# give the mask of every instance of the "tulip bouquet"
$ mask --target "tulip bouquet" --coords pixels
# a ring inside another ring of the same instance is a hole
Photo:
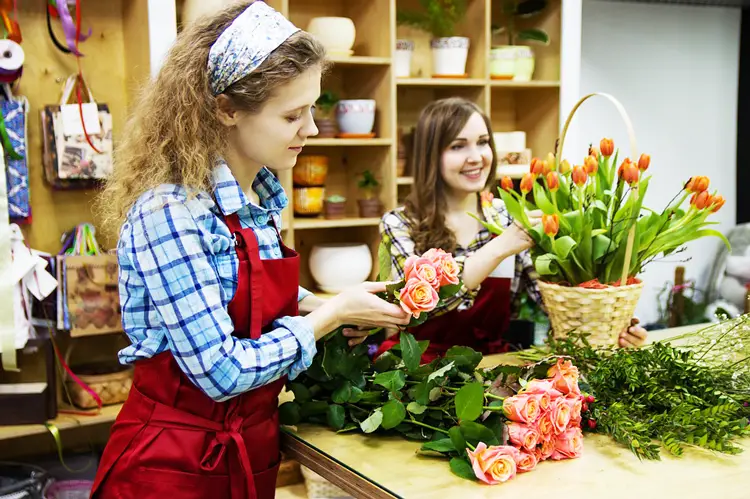
[[[519,193],[514,191],[511,180],[506,177],[501,179],[500,194],[511,216],[528,230],[536,243],[530,253],[536,269],[544,281],[574,286],[600,288],[619,285],[624,268],[629,285],[646,264],[661,255],[668,255],[690,241],[706,236],[715,236],[730,244],[720,232],[706,228],[713,224],[707,219],[724,205],[725,199],[715,192],[709,192],[709,178],[702,176],[691,177],[667,206],[659,212],[644,207],[643,202],[651,177],[646,174],[651,162],[648,154],[642,154],[636,161],[626,158],[618,164],[618,154],[611,139],[601,139],[599,150],[591,146],[582,164],[571,167],[570,163],[551,154],[544,160],[534,157],[529,171],[521,180]],[[525,210],[534,206],[544,212],[541,225],[531,226]],[[632,252],[626,264],[627,244],[632,237]],[[502,233],[502,228],[486,225],[493,233]],[[529,193],[534,202],[527,201]]]

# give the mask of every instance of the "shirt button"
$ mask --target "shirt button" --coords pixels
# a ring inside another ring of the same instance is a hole
[[[268,219],[266,215],[256,215],[255,220],[257,225],[260,226],[265,226],[268,221]]]

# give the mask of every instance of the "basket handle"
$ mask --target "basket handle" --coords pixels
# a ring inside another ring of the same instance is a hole
[[[600,92],[596,92],[584,96],[576,103],[570,112],[565,122],[555,148],[556,171],[558,169],[563,150],[565,138],[570,124],[576,112],[584,102],[592,97],[597,96],[603,97],[610,101],[615,107],[620,115],[626,127],[630,144],[631,156],[637,160],[637,143],[633,125],[624,107],[616,98],[609,94]],[[627,281],[634,243],[636,225],[634,222],[629,230],[625,256],[622,273],[621,282],[621,286],[626,285]],[[639,195],[638,183],[637,183],[630,189],[630,196],[637,200]]]

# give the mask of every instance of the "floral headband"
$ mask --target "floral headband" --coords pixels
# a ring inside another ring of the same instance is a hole
[[[232,84],[251,73],[279,46],[294,33],[300,30],[282,15],[262,1],[256,0],[232,22],[211,47],[208,58],[209,83],[215,96],[220,94]]]

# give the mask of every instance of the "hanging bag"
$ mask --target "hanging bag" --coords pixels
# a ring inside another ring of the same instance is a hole
[[[5,154],[8,209],[10,220],[16,223],[29,223],[31,219],[31,212],[27,155],[27,115],[29,107],[28,99],[21,96],[13,96],[9,85],[3,83],[0,87],[2,98],[0,102],[0,109],[2,116],[0,122],[0,139]]]

